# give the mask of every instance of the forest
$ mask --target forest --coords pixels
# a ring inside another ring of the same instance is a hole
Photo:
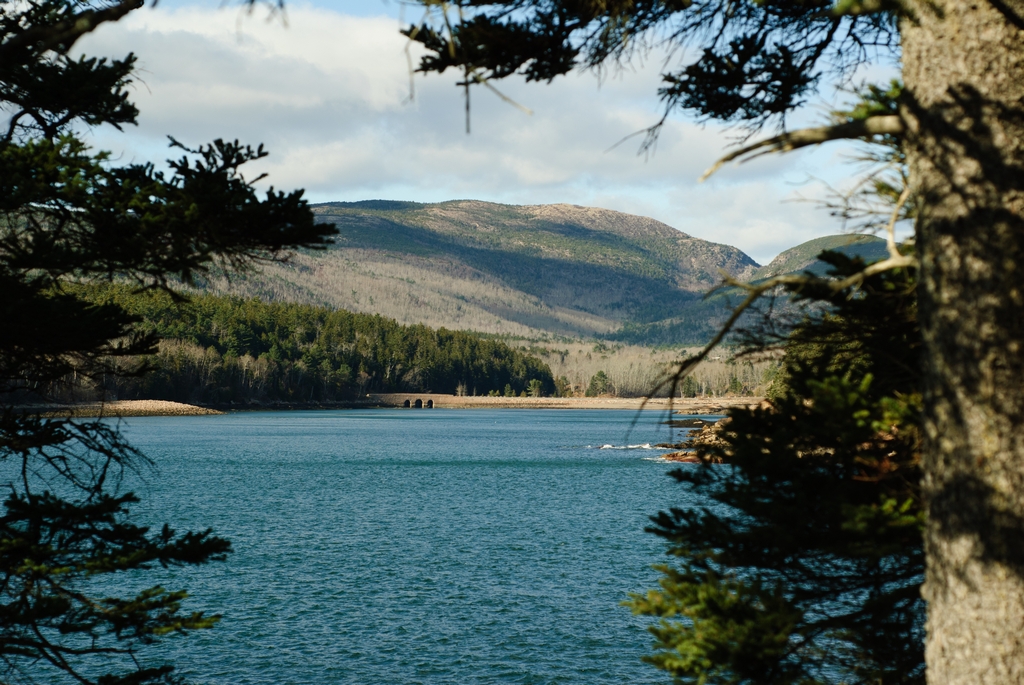
[[[157,336],[161,340],[149,355],[112,360],[109,372],[94,380],[92,391],[108,399],[162,399],[206,405],[344,402],[372,392],[432,392],[448,394],[485,394],[510,388],[518,395],[530,389],[548,395],[556,390],[549,367],[535,357],[497,341],[467,333],[416,325],[402,325],[391,319],[310,305],[270,303],[255,299],[200,294],[181,299],[164,292],[139,292],[126,285],[114,285],[76,287],[76,294],[97,305],[117,304],[136,318],[136,331]]]

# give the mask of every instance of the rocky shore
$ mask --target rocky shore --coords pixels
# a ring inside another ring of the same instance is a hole
[[[704,423],[700,426],[695,425],[691,426],[698,429],[691,433],[684,442],[670,446],[679,450],[665,454],[661,458],[667,461],[682,463],[701,463],[702,461],[696,454],[697,448],[720,447],[726,444],[720,434],[727,429],[730,419],[726,418],[720,421]],[[723,463],[723,459],[717,457],[710,459],[711,463]],[[684,423],[680,421],[676,423]]]

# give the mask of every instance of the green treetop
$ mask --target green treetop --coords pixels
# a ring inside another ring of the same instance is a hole
[[[68,56],[79,37],[142,6],[138,0],[111,3],[82,0],[0,1],[0,108],[8,118],[0,131],[0,410],[0,472],[6,495],[0,517],[0,676],[4,682],[55,682],[56,678],[107,685],[172,682],[172,665],[147,662],[141,648],[167,634],[209,627],[218,617],[180,611],[186,593],[157,585],[123,597],[114,596],[121,573],[150,575],[158,567],[199,564],[224,559],[231,545],[209,531],[178,533],[167,526],[155,531],[133,524],[128,513],[138,498],[121,487],[126,470],[146,467],[146,460],[108,422],[42,418],[18,407],[45,400],[53,388],[82,376],[95,377],[114,371],[112,359],[153,351],[156,338],[133,329],[136,319],[116,304],[87,302],[68,288],[68,283],[121,280],[143,289],[165,289],[176,280],[187,282],[215,264],[233,269],[277,257],[288,247],[325,245],[333,227],[315,224],[300,191],[259,194],[240,168],[266,154],[262,149],[220,140],[192,149],[174,142],[178,156],[165,171],[147,163],[116,166],[106,154],[90,150],[78,133],[95,125],[133,125],[138,113],[128,96],[135,60]]]

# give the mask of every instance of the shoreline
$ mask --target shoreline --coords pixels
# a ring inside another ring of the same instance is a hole
[[[70,404],[24,405],[20,410],[38,412],[48,418],[120,418],[129,417],[222,415],[233,412],[359,409],[379,408],[438,409],[492,409],[651,410],[680,415],[704,415],[724,413],[729,408],[756,405],[762,400],[757,397],[686,398],[675,398],[670,402],[668,398],[619,398],[615,397],[565,398],[477,397],[419,393],[389,393],[385,394],[371,394],[362,399],[336,403],[280,403],[201,406],[162,400],[127,400]]]
[[[416,408],[414,403],[418,400],[426,407],[429,400],[433,408],[464,409],[484,408],[503,409],[612,409],[653,410],[688,415],[719,414],[732,407],[757,406],[764,398],[756,397],[681,398],[622,398],[616,397],[522,398],[480,396],[460,396],[414,393],[368,394],[366,402],[373,402],[378,406],[404,408],[406,399],[410,402],[410,408]]]
[[[117,418],[130,417],[222,415],[226,412],[210,408],[171,401],[155,400],[121,400],[105,402],[91,402],[68,404],[26,405],[18,408],[24,411],[36,411],[46,418]]]

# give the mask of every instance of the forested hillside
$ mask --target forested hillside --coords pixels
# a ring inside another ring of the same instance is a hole
[[[336,245],[326,252],[297,255],[289,265],[275,265],[232,284],[212,283],[212,289],[275,300],[325,304],[354,311],[381,313],[403,322],[534,338],[546,335],[594,337],[612,336],[625,325],[643,325],[668,319],[691,318],[699,325],[671,343],[698,343],[706,334],[708,318],[701,296],[719,281],[721,269],[741,278],[749,277],[758,265],[736,248],[694,238],[652,219],[600,209],[564,205],[516,206],[467,201],[427,204],[369,201],[353,203],[331,203],[313,206],[318,220],[332,222],[340,229]]]
[[[82,289],[92,302],[117,302],[140,319],[139,330],[158,334],[163,339],[156,354],[121,364],[122,371],[144,362],[152,371],[140,377],[105,376],[99,383],[109,399],[163,399],[202,404],[265,402],[321,402],[342,401],[373,392],[403,391],[478,394],[512,391],[551,394],[555,388],[549,367],[536,358],[503,343],[467,333],[416,325],[404,326],[388,318],[299,304],[273,303],[227,296],[200,295],[183,302],[174,302],[168,294],[136,293],[124,286]]]

